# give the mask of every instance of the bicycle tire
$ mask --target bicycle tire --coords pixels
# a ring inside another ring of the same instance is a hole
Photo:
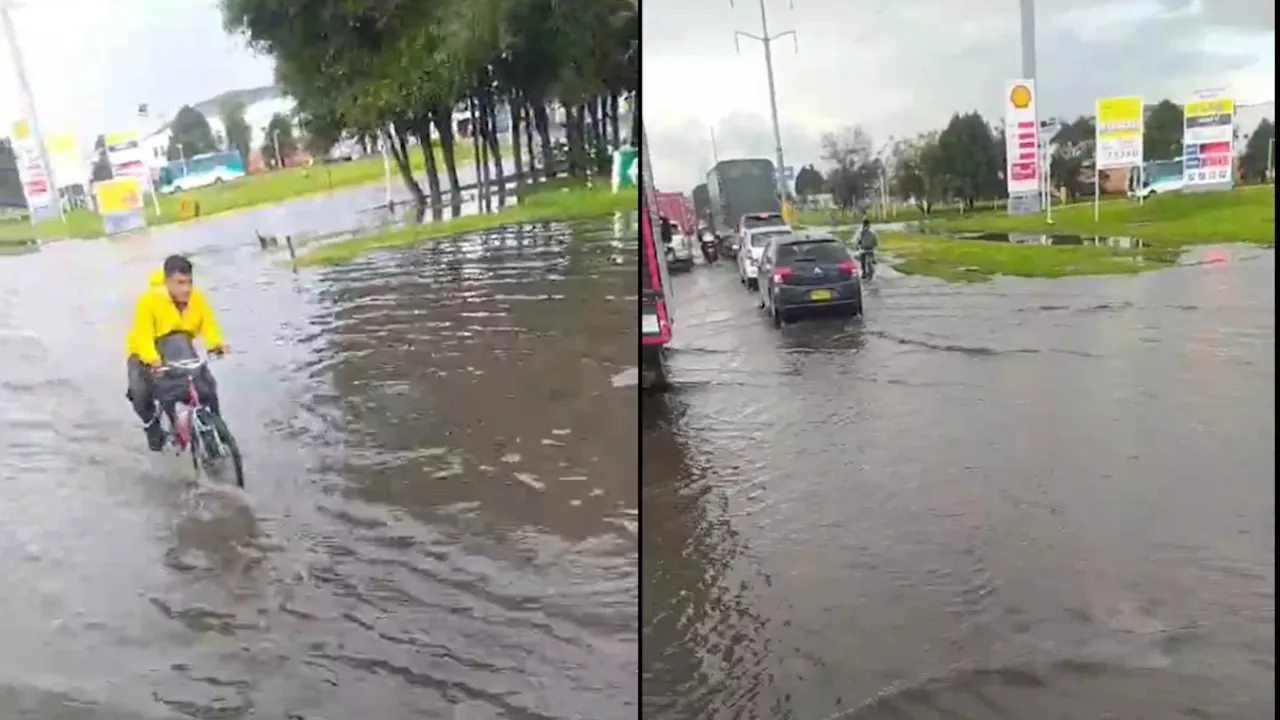
[[[209,426],[219,438],[226,451],[227,457],[219,459],[225,460],[230,459],[235,476],[236,485],[241,489],[245,487],[242,457],[236,439],[225,422],[221,417],[210,412],[208,416]]]

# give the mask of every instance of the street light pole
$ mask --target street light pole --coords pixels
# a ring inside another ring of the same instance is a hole
[[[60,217],[62,216],[62,207],[45,142],[38,121],[34,98],[11,15],[11,10],[22,7],[14,0],[0,0],[0,24],[2,24],[6,42],[9,46],[11,59],[21,93],[25,118],[29,124],[44,170],[49,194],[56,206]],[[36,221],[35,214],[31,213],[32,223]]]
[[[776,181],[780,199],[785,199],[788,193],[784,172],[784,161],[777,104],[775,79],[773,69],[771,43],[783,37],[791,36],[798,52],[798,44],[795,31],[786,31],[771,36],[768,30],[765,0],[758,0],[761,24],[761,32],[759,36],[741,31],[734,31],[735,49],[740,51],[739,38],[744,37],[759,42],[763,45],[773,131],[775,143]],[[731,7],[734,0],[730,0]]]

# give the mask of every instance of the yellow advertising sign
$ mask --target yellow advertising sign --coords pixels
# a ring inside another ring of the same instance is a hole
[[[1186,104],[1184,112],[1187,117],[1199,117],[1221,115],[1234,115],[1234,100],[1230,99],[1221,98],[1208,100],[1190,102]]]
[[[24,120],[18,120],[13,125],[13,138],[16,140],[25,140],[29,138],[31,134],[31,130],[28,121]]]
[[[97,201],[99,215],[119,214],[139,211],[143,209],[143,187],[140,179],[136,177],[121,177],[112,180],[100,181],[94,184],[93,188]]]
[[[48,136],[46,142],[47,150],[50,156],[73,155],[77,153],[77,140],[75,135],[71,134],[57,134]]]
[[[1097,137],[1100,141],[1140,137],[1143,130],[1143,101],[1141,97],[1116,97],[1099,99],[1096,106]]]
[[[109,133],[104,136],[104,142],[105,146],[110,147],[124,145],[132,142],[136,142],[138,138],[136,132],[121,132],[119,133]]]

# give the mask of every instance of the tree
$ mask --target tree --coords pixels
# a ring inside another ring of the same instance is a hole
[[[221,109],[221,117],[228,148],[239,153],[242,159],[247,162],[251,152],[252,131],[244,117],[245,105],[242,101],[234,100],[224,104]]]
[[[270,119],[264,131],[264,141],[260,151],[264,160],[270,168],[276,169],[287,166],[289,162],[297,153],[297,144],[292,121],[289,116],[281,113],[276,113]]]
[[[1184,115],[1183,108],[1166,99],[1162,100],[1149,111],[1144,120],[1143,143],[1144,161],[1176,159],[1183,157]]]
[[[387,148],[420,216],[430,207],[434,217],[440,214],[442,185],[432,147],[439,146],[451,188],[449,203],[455,213],[460,212],[462,199],[453,129],[454,110],[474,103],[484,143],[477,157],[482,203],[487,205],[486,179],[491,176],[501,206],[505,171],[495,120],[504,104],[511,109],[513,145],[522,126],[529,141],[536,129],[539,163],[533,163],[535,142],[526,141],[516,167],[541,165],[541,180],[557,173],[556,156],[568,158],[567,171],[577,175],[607,172],[607,146],[620,140],[619,107],[621,99],[638,89],[638,12],[633,0],[232,0],[220,0],[227,30],[244,35],[254,50],[274,57],[278,84],[296,99],[304,129],[322,145],[347,132],[358,138],[388,134]],[[553,153],[549,106],[555,101],[565,108],[567,152]],[[409,152],[415,138],[423,153],[429,199],[411,170]]]
[[[111,164],[106,150],[105,141],[105,136],[100,134],[96,138],[94,144],[94,161],[91,170],[91,182],[97,182],[111,179],[113,175]]]
[[[1268,171],[1274,167],[1273,153],[1274,125],[1270,120],[1264,118],[1259,124],[1247,141],[1243,155],[1240,160],[1240,167],[1243,181],[1250,183],[1262,183],[1269,182]]]
[[[17,166],[17,160],[10,138],[0,138],[0,207],[25,207],[26,201],[25,191],[22,184]]]
[[[1096,132],[1095,118],[1082,116],[1070,122],[1059,124],[1059,129],[1050,141],[1052,152],[1050,168],[1050,179],[1053,186],[1065,189],[1069,200],[1073,200],[1085,191],[1087,183],[1082,178],[1094,160]]]
[[[947,185],[948,194],[963,201],[971,209],[979,198],[997,197],[1003,193],[1003,183],[1000,179],[1004,169],[1000,159],[1000,150],[1004,143],[998,142],[992,130],[978,112],[972,112],[965,114],[954,114],[945,129],[939,134],[937,142],[938,156]]]
[[[801,168],[797,174],[795,180],[795,190],[796,194],[803,198],[821,193],[825,182],[822,174],[811,164]]]
[[[178,112],[170,125],[171,136],[168,151],[168,158],[173,161],[201,154],[214,152],[218,149],[210,126],[206,117],[200,112],[189,106],[183,106]]]
[[[893,175],[890,181],[890,191],[900,200],[913,203],[925,214],[929,213],[934,202],[941,199],[945,183],[937,140],[938,132],[929,132],[895,143],[891,156],[893,160]]]
[[[869,135],[862,127],[854,126],[835,134],[827,134],[822,137],[823,159],[833,167],[826,176],[826,189],[831,193],[836,204],[846,210],[864,204],[879,180],[882,168],[878,160],[873,157],[872,141]]]

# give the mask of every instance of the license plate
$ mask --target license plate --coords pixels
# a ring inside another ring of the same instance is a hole
[[[809,295],[811,301],[828,301],[833,298],[833,294],[831,290],[822,289],[824,290],[812,290]]]
[[[660,334],[661,329],[659,320],[657,316],[649,314],[642,315],[642,334],[647,335],[655,335]]]

